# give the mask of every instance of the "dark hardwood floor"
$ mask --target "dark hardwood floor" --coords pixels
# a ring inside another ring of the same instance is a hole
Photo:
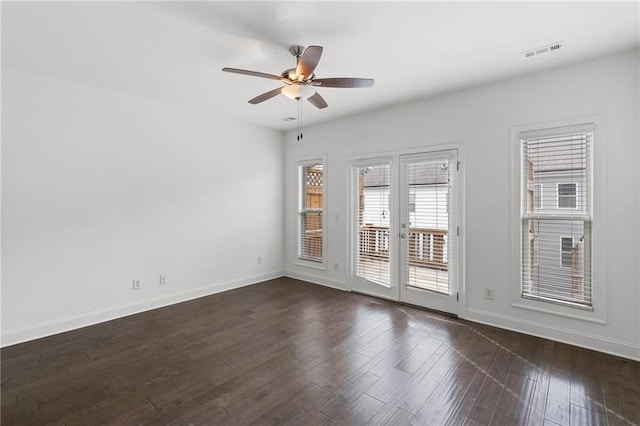
[[[451,318],[412,307],[282,278],[2,349],[1,425],[61,424],[80,425],[120,424],[125,425],[226,425],[271,424],[314,425],[320,424],[517,425],[628,425],[640,423],[640,363],[555,342]]]

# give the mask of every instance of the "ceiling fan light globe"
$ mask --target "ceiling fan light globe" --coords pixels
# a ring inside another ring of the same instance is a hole
[[[286,86],[282,88],[281,93],[287,97],[294,100],[305,99],[309,98],[315,94],[315,90],[311,87],[305,85],[297,84]]]

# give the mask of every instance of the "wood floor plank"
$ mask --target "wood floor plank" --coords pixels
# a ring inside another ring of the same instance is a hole
[[[568,375],[559,373],[554,375],[550,376],[545,411],[545,419],[560,424],[569,424],[570,420],[570,378]]]
[[[252,424],[271,425],[280,425],[292,422],[295,424],[303,424],[304,419],[309,419],[315,417],[313,413],[316,413],[333,398],[333,394],[320,386],[307,385],[303,389],[292,398],[288,398],[279,404],[275,404],[269,409],[258,417]]]
[[[563,344],[452,318],[441,314],[362,295],[348,293],[287,278],[280,278],[1,349],[1,425],[191,425],[327,425],[332,424],[413,425],[627,425],[640,424],[640,363]]]
[[[396,408],[380,424],[384,426],[402,426],[411,424],[415,416],[403,410]],[[371,422],[372,425],[378,423]]]
[[[199,365],[194,367],[183,374],[171,377],[170,379],[158,383],[154,383],[142,390],[156,409],[166,409],[166,407],[180,405],[229,381],[234,380],[235,372],[231,369],[223,365],[207,366],[209,365]]]
[[[456,352],[462,360],[449,369],[443,379],[416,414],[414,420],[415,423],[422,424],[430,423],[437,424],[446,424],[455,413],[474,379],[478,373],[478,365],[473,359],[477,359],[478,350],[480,343],[476,335],[468,343],[456,350]]]
[[[377,412],[375,416],[371,419],[372,424],[384,424],[391,415],[399,409],[405,402],[406,398],[414,393],[416,388],[442,356],[441,354],[432,353],[432,354],[415,373],[408,380],[393,388],[387,393],[385,406]],[[408,413],[413,417],[416,416],[412,413]]]
[[[438,348],[442,344],[442,340],[429,337],[427,337],[422,341],[416,347],[399,362],[396,365],[397,368],[413,375]]]
[[[507,377],[505,382],[505,386],[499,398],[493,415],[491,420],[491,424],[500,425],[510,424],[517,425],[525,424],[527,420],[532,397],[535,391],[536,381],[522,375],[510,373]]]
[[[327,368],[323,368],[318,372],[312,382],[321,387],[330,391],[335,391],[343,386],[345,376],[355,369],[356,369],[368,362],[369,358],[357,352],[351,356],[345,356],[335,360],[329,364],[321,364]],[[318,370],[319,367],[315,367],[314,370]]]
[[[483,424],[489,424],[493,415],[498,399],[504,388],[507,375],[514,358],[512,354],[501,349],[486,370],[484,380],[480,390],[479,395],[469,413],[468,417],[473,420]]]
[[[545,416],[546,404],[550,380],[550,375],[546,373],[537,375],[535,386],[528,411],[526,424],[529,426],[539,426],[545,424]]]
[[[94,405],[104,401],[110,400],[111,396],[105,387],[101,385],[89,385],[81,388],[68,391],[61,395],[55,395],[46,399],[38,404],[40,411],[43,415],[55,418],[67,412],[74,412],[81,409],[86,406]]]
[[[406,398],[398,407],[412,414],[417,414],[422,407],[424,403],[430,396],[444,378],[449,370],[454,367],[456,363],[461,361],[461,357],[451,350],[446,353],[439,356],[432,367],[428,372],[412,390],[408,392]]]
[[[583,407],[571,404],[570,409],[570,425],[574,426],[594,426],[603,425],[607,423],[606,416],[603,412],[597,412],[589,410]]]
[[[141,424],[148,418],[156,413],[156,410],[146,397],[137,395],[135,396],[127,395],[126,397],[107,399],[92,405],[86,405],[65,416],[64,423],[70,426],[118,424]]]
[[[450,425],[456,425],[463,424],[468,417],[469,413],[474,406],[479,396],[486,378],[488,369],[494,360],[496,353],[501,349],[490,341],[482,337],[477,340],[473,350],[465,355],[464,361],[472,365],[475,371],[475,375],[470,382],[466,392],[462,397],[459,404],[446,423]]]
[[[345,386],[340,392],[336,393],[334,397],[326,404],[320,408],[320,411],[329,418],[336,418],[338,413],[343,410],[354,401],[363,395],[380,378],[370,373],[365,373],[355,382]]]
[[[347,425],[366,425],[379,409],[383,407],[384,403],[376,399],[371,397],[365,393],[352,403],[344,407],[336,416],[333,420],[338,424]]]
[[[392,397],[396,390],[408,381],[412,376],[412,375],[400,369],[394,368],[389,371],[376,382],[367,392],[368,395],[382,402],[388,402]]]

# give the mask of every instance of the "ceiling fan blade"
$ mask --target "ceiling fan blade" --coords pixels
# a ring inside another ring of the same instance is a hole
[[[319,61],[323,51],[323,47],[319,46],[310,46],[305,49],[302,55],[299,59],[296,69],[296,75],[299,76],[304,75],[305,80],[311,77]]]
[[[226,67],[221,70],[227,72],[245,75],[258,77],[265,78],[282,81],[287,80],[282,77],[276,75],[259,72],[247,70],[232,68],[228,68]]]
[[[282,88],[280,87],[278,88],[277,88],[259,95],[252,99],[248,101],[249,103],[253,104],[257,104],[263,102],[276,96],[281,93]]]
[[[328,105],[322,96],[317,92],[315,94],[307,99],[310,103],[320,109],[325,109]]]
[[[357,78],[325,78],[321,79],[314,79],[311,85],[324,87],[345,88],[354,88],[371,87],[375,84],[373,79]]]

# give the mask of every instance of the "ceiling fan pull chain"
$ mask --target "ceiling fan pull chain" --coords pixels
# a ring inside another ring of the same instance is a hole
[[[298,116],[297,122],[298,120],[298,131],[297,140],[299,141],[301,140],[303,136],[302,134],[301,115],[301,105],[300,98],[298,98],[297,100],[298,106],[297,104],[298,108],[297,114]]]
[[[298,106],[298,140],[300,140],[300,101],[298,98],[297,102],[298,102],[297,108]]]

